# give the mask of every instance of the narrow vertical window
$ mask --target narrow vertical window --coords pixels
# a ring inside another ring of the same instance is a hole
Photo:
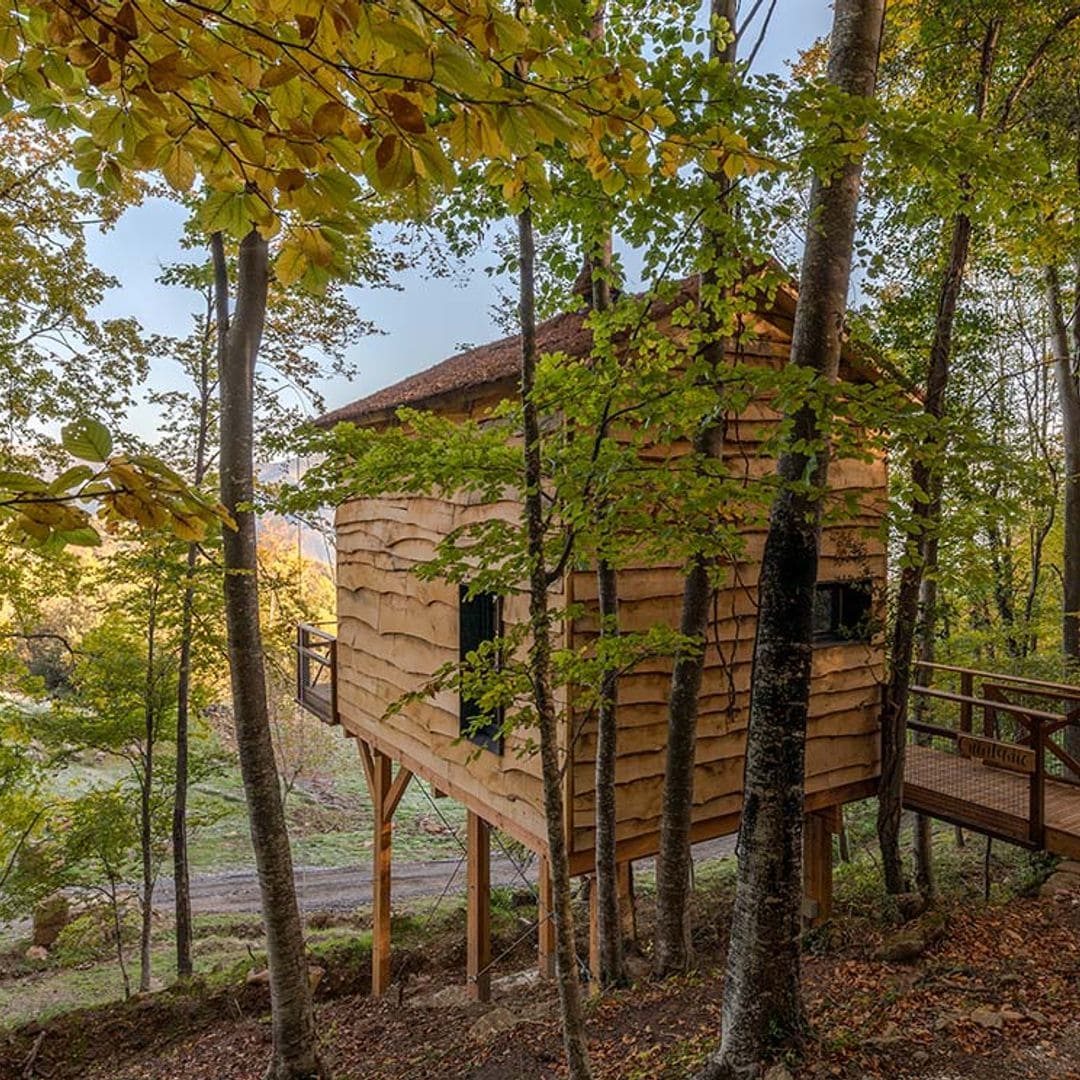
[[[463,662],[485,642],[493,640],[499,636],[501,629],[500,599],[497,595],[489,593],[478,593],[469,598],[467,585],[461,585],[459,592],[459,658]],[[498,754],[502,754],[503,742],[500,733],[502,722],[501,710],[485,724],[474,728],[476,719],[484,714],[478,703],[462,695],[460,699],[460,733],[475,744]]]

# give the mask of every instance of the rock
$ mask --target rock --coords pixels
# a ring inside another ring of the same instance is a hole
[[[248,974],[246,978],[246,983],[250,985],[269,984],[269,973],[268,969],[257,970],[253,969]]]
[[[769,1067],[765,1073],[763,1080],[793,1080],[793,1075],[786,1065],[782,1063],[776,1063]]]
[[[886,962],[905,963],[911,963],[919,959],[925,950],[927,944],[923,935],[916,926],[894,934],[885,941],[875,954],[875,958]]]
[[[1080,861],[1066,859],[1059,862],[1055,868],[1055,872],[1076,876],[1080,876]]]
[[[1050,1022],[1048,1017],[1044,1014],[1036,1010],[1027,1010],[1026,1015],[1027,1019],[1039,1025],[1046,1025]]]
[[[509,1030],[517,1025],[519,1019],[505,1007],[497,1006],[478,1019],[469,1030],[470,1038],[482,1042],[490,1042],[504,1032]]]
[[[518,990],[529,989],[542,982],[538,968],[535,966],[500,977],[492,981],[492,991],[496,994],[508,993]]]
[[[65,926],[71,921],[71,908],[66,898],[56,895],[42,900],[34,909],[32,919],[33,930],[32,935],[33,945],[49,949],[55,944]]]
[[[1001,1013],[989,1008],[981,1007],[972,1011],[969,1015],[970,1021],[988,1030],[999,1030],[1003,1028],[1005,1023],[1005,1019]]]
[[[901,929],[886,939],[875,955],[876,959],[887,962],[904,963],[912,963],[920,958],[927,949],[942,937],[946,929],[945,919],[939,914],[931,914],[908,926]]]
[[[1054,897],[1080,890],[1080,877],[1070,873],[1064,873],[1059,870],[1053,873],[1043,884],[1039,891],[1040,897]]]
[[[33,944],[26,951],[24,955],[27,960],[35,962],[47,961],[49,955],[48,949],[41,945]]]
[[[911,1059],[913,1063],[921,1065],[927,1063],[930,1059],[930,1053],[925,1050],[916,1050],[911,1055]]]
[[[325,974],[325,969],[317,965],[309,965],[308,970],[309,985],[313,994],[317,989]]]
[[[1001,1011],[1001,1015],[1004,1021],[1009,1022],[1015,1022],[1025,1020],[1025,1014],[1014,1009],[1004,1008]]]

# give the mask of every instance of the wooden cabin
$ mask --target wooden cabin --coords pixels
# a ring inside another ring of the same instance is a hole
[[[390,820],[410,776],[463,803],[469,812],[470,882],[470,983],[478,997],[485,995],[487,830],[496,826],[544,858],[546,847],[538,754],[525,752],[527,733],[463,738],[472,713],[456,694],[442,693],[387,716],[387,707],[504,625],[526,619],[525,597],[466,599],[458,584],[420,580],[413,572],[449,531],[482,515],[519,516],[521,505],[510,496],[496,506],[451,498],[388,497],[351,500],[336,509],[338,607],[336,640],[302,630],[300,700],[357,739],[376,808],[374,991],[386,990],[389,975]],[[857,514],[823,528],[807,759],[807,886],[811,913],[827,914],[831,887],[832,839],[843,803],[875,793],[879,766],[878,716],[883,659],[880,635],[872,630],[884,602],[885,552],[880,532],[886,490],[886,462],[834,460],[828,482],[837,494],[854,495]],[[748,528],[746,557],[714,605],[700,702],[692,838],[699,842],[738,830],[756,603],[756,583],[765,527]],[[618,855],[621,867],[658,852],[670,661],[647,662],[619,682]],[[323,417],[321,424],[390,425],[401,405],[432,410],[454,417],[479,417],[517,391],[521,344],[514,336],[459,354]],[[561,732],[571,872],[586,876],[593,869],[594,724],[563,723]],[[619,571],[620,625],[639,630],[662,621],[678,625],[683,581],[680,566],[649,566]],[[751,334],[739,342],[740,356],[778,367],[787,361],[796,294],[788,288],[759,310]],[[737,475],[761,475],[776,468],[757,448],[778,416],[766,400],[756,401],[730,427],[723,458]],[[587,356],[591,342],[586,310],[557,316],[539,327],[539,350]],[[595,602],[595,572],[574,568],[553,587],[562,601]],[[562,631],[572,646],[595,634],[595,621],[588,618],[566,623]],[[844,353],[842,376],[864,382],[876,374],[853,354]],[[541,964],[551,962],[550,924],[541,920]],[[547,875],[541,871],[541,901],[545,900]]]

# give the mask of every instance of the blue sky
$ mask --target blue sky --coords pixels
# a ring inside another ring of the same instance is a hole
[[[501,335],[491,319],[491,307],[496,299],[496,283],[482,270],[486,260],[480,258],[462,280],[434,280],[416,275],[401,276],[402,291],[353,289],[349,295],[363,318],[373,320],[384,333],[360,341],[351,357],[359,372],[355,379],[326,382],[324,392],[329,409],[341,405],[431,365],[453,353],[461,342],[478,344]],[[104,303],[102,315],[136,317],[148,331],[178,335],[188,332],[192,312],[191,294],[159,285],[155,280],[163,267],[171,262],[192,260],[193,253],[179,248],[185,209],[160,198],[128,211],[111,231],[90,237],[91,257],[121,282]],[[831,6],[826,0],[779,0],[768,34],[755,63],[756,70],[786,72],[788,63],[829,29]],[[153,437],[154,413],[148,408],[133,412],[130,425],[140,436]],[[167,386],[177,373],[160,364],[150,376],[154,386]],[[742,7],[749,10],[749,0],[742,0]]]

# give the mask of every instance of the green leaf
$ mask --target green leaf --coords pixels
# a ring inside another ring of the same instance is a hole
[[[101,463],[106,462],[111,454],[113,446],[112,438],[103,424],[90,418],[80,418],[63,427],[61,441],[63,448],[73,456],[86,461]]]

